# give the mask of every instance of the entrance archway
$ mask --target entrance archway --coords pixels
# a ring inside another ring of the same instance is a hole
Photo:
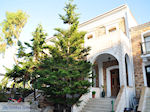
[[[101,89],[102,85],[104,86],[104,90],[108,98],[109,97],[115,97],[117,96],[120,89],[120,76],[119,71],[120,73],[119,67],[119,63],[117,59],[112,55],[107,53],[105,53],[100,55],[96,58],[95,63],[94,71],[93,69],[95,75],[95,79],[93,80],[95,84],[94,86],[96,87],[100,87]]]

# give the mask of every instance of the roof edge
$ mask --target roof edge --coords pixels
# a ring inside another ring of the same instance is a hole
[[[146,27],[150,27],[150,22],[145,22],[147,23],[140,24],[136,26],[130,28],[130,32],[139,30]]]
[[[79,27],[81,27],[93,22],[98,20],[99,19],[107,16],[115,12],[123,9],[127,8],[129,7],[125,4],[122,5],[109,11],[107,11],[107,12],[102,14],[95,17],[80,24],[79,23]]]

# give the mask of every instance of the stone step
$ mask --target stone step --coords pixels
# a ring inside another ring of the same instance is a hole
[[[110,105],[112,101],[90,101],[87,103],[92,104],[90,103],[95,103],[104,104],[102,103],[106,104],[109,104],[110,102]],[[114,100],[113,102],[115,102]],[[149,102],[148,101],[148,103],[149,103]]]
[[[112,109],[102,108],[97,109],[99,108],[86,108],[88,109],[83,109],[83,111],[81,112],[89,112],[87,111],[96,112],[110,112],[111,110]]]
[[[150,91],[148,91],[148,93],[146,97],[146,102],[144,112],[150,112]]]
[[[91,107],[111,107],[113,105],[111,104],[106,104],[108,105],[104,104],[92,104],[90,105],[88,104],[84,107],[88,107],[86,106]]]
[[[111,100],[112,102],[112,100],[115,101],[115,99],[113,98],[98,98],[100,99],[96,98],[91,99],[93,98],[91,98],[85,106],[81,112],[110,112],[112,108]]]
[[[108,110],[104,111],[106,110],[84,110],[80,112],[112,112],[110,111],[106,111]],[[148,112],[148,111],[147,110],[147,112]]]
[[[106,100],[104,101],[109,100],[107,101],[112,100],[116,100],[113,98],[90,98],[90,100],[99,100],[97,101],[102,100]]]
[[[148,100],[147,99],[146,104],[150,104],[150,100]]]
[[[86,104],[92,105],[90,104],[99,104],[97,105],[106,104],[104,105],[108,104],[106,105],[111,104],[112,100],[110,101],[90,101]],[[115,102],[115,101],[114,100],[114,102]]]
[[[89,106],[91,107],[88,106],[83,109],[87,110],[92,109],[100,110],[104,109],[102,110],[111,110],[113,108],[111,106],[107,107],[109,106],[103,106],[99,107]]]
[[[98,99],[93,99],[95,98],[88,100],[90,101],[98,102],[102,101],[100,102],[106,101],[104,102],[108,101],[109,102],[113,100],[114,101],[116,99],[100,99],[102,98]]]
[[[111,103],[99,102],[98,103],[94,102],[93,103],[89,103],[85,104],[88,105],[95,106],[93,105],[98,106],[104,105],[111,106]]]

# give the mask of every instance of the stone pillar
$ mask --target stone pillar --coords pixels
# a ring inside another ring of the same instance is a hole
[[[126,88],[126,74],[125,61],[123,58],[123,56],[121,56],[119,62],[119,70],[120,84],[120,88],[123,84]]]
[[[99,74],[99,87],[101,87],[101,85],[104,85],[103,72],[103,65],[102,61],[99,60],[98,62]]]

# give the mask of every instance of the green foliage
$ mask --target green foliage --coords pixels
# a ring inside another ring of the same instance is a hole
[[[7,45],[11,45],[10,46],[14,44],[16,38],[18,40],[23,27],[24,27],[25,23],[26,24],[28,16],[26,13],[20,10],[16,11],[18,12],[6,12],[6,19],[2,22],[1,26],[2,24],[2,32],[4,36],[5,37],[2,37],[7,44]]]
[[[6,47],[6,43],[4,43],[0,42],[0,53],[6,52],[5,51]]]
[[[46,37],[47,35],[43,30],[42,25],[38,25],[38,26],[34,32],[33,33],[33,39],[31,40],[32,44],[31,46],[30,44],[25,42],[26,48],[19,40],[18,42],[18,46],[19,46],[17,55],[18,57],[19,58],[23,60],[24,61],[19,61],[19,63],[13,67],[13,69],[8,70],[8,73],[7,71],[6,76],[14,80],[15,83],[22,84],[24,85],[24,89],[26,84],[28,84],[29,81],[32,82],[33,78],[32,72],[34,71],[34,67],[35,69],[38,62],[43,55],[43,51]],[[24,51],[28,48],[32,49],[30,50],[32,51],[28,53]]]
[[[46,48],[44,48],[46,40],[47,33],[44,32],[42,25],[39,24],[35,30],[32,34],[33,35],[33,39],[31,39],[31,42],[32,44],[26,42],[24,43],[25,45],[24,47],[23,45],[19,40],[18,43],[19,48],[18,51],[18,55],[17,53],[18,58],[23,58],[27,61],[31,61],[31,60],[33,61],[34,59],[34,62],[37,62],[45,55],[44,50]],[[28,48],[29,50],[30,48],[30,53],[29,51],[28,53],[24,51]]]
[[[79,101],[80,96],[88,92],[88,88],[92,85],[89,81],[89,80],[91,73],[91,67],[92,67],[91,63],[90,63],[86,61],[86,57],[90,48],[84,48],[83,43],[84,45],[84,37],[86,33],[84,32],[79,32],[78,29],[78,23],[79,23],[77,14],[73,11],[76,9],[76,5],[72,5],[72,0],[70,0],[68,4],[67,3],[65,9],[66,15],[64,16],[59,15],[64,22],[64,23],[69,25],[69,28],[66,30],[60,28],[56,28],[57,33],[55,34],[55,38],[51,41],[55,44],[47,46],[51,55],[46,58],[43,59],[39,65],[39,69],[37,68],[33,74],[38,74],[37,85],[38,89],[43,90],[48,100],[52,102],[55,105],[60,105],[65,108],[70,107],[74,104],[78,103]]]
[[[6,74],[6,76],[13,79],[15,83],[19,83],[18,84],[22,82],[24,86],[25,89],[25,85],[30,79],[30,73],[29,73],[27,68],[25,67],[27,66],[20,67],[19,65],[15,65],[12,70],[9,70]]]
[[[68,24],[72,24],[76,22],[77,22],[79,17],[77,16],[80,14],[77,14],[73,11],[76,9],[76,5],[71,3],[73,2],[73,0],[69,0],[69,3],[67,3],[64,9],[64,10],[66,13],[66,15],[64,16],[60,14],[59,15],[61,19],[62,19],[65,24],[68,23]]]
[[[0,102],[7,102],[8,101],[8,97],[3,93],[0,93]]]
[[[40,75],[40,78],[38,78],[38,88],[44,91],[46,95],[51,95],[46,97],[54,103],[59,104],[66,105],[71,105],[76,104],[81,95],[88,92],[88,87],[91,85],[89,81],[84,79],[89,77],[91,68],[91,64],[83,60],[83,61],[70,60],[69,59],[68,64],[66,59],[58,59],[48,58],[44,60],[43,60],[40,66],[40,68],[36,73]],[[67,96],[68,94],[68,98]]]
[[[8,82],[9,78],[7,76],[3,76],[5,77],[1,80],[0,85],[1,87],[0,88],[3,89],[7,87]]]
[[[43,55],[44,51],[43,52],[44,46],[46,41],[45,40],[47,35],[48,34],[44,32],[42,25],[39,24],[35,31],[32,33],[33,37],[32,41],[31,39],[32,45],[28,44],[30,43],[24,43],[28,46],[27,47],[31,48],[31,52],[29,53],[29,57],[30,56],[34,57],[36,61],[39,61],[40,59]]]
[[[18,51],[18,55],[17,53],[18,58],[22,58],[26,56],[25,49],[26,51],[26,47],[23,46],[21,42],[22,41],[18,41],[18,47],[19,45]]]
[[[2,89],[2,85],[0,83],[0,92]]]
[[[92,95],[95,95],[96,93],[96,91],[92,91]]]
[[[23,88],[17,88],[17,92],[21,94],[24,99],[26,97],[33,92],[31,89]]]

